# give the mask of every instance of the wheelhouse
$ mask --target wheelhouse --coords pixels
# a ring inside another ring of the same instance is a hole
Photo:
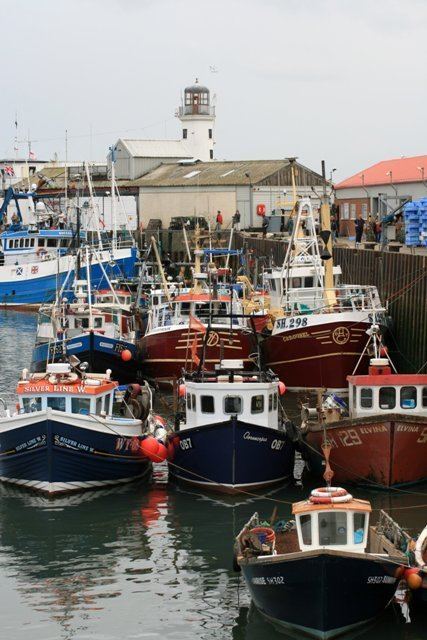
[[[22,378],[18,383],[16,391],[18,395],[19,413],[30,413],[41,411],[52,410],[83,415],[111,415],[117,383],[110,380],[110,374],[90,374],[90,377],[82,378],[72,372],[69,364],[48,364],[46,373],[28,374],[27,370],[23,370]]]
[[[395,374],[391,372],[389,361],[385,358],[377,358],[372,360],[368,375],[362,375],[348,376],[349,388],[349,405],[350,417],[354,418],[389,413],[427,416],[427,374]]]
[[[301,551],[319,550],[324,548],[363,553],[368,545],[369,521],[371,506],[368,501],[351,498],[349,501],[343,503],[327,504],[313,504],[310,500],[294,503],[291,511],[295,517],[299,545]]]

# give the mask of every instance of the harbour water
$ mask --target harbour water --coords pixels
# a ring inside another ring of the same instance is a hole
[[[243,579],[232,571],[232,538],[255,510],[267,518],[277,503],[281,518],[290,518],[290,503],[305,496],[311,487],[293,486],[272,491],[262,498],[242,497],[207,497],[197,492],[167,485],[166,469],[159,467],[151,482],[61,497],[53,500],[0,484],[0,601],[2,637],[8,640],[128,640],[166,638],[173,640],[211,639],[254,640],[278,640],[291,637],[276,630],[252,607]],[[11,399],[20,368],[29,366],[36,320],[34,315],[0,311],[0,396]],[[375,509],[384,508],[413,534],[419,532],[427,521],[427,486],[418,486],[406,491],[381,492],[357,490],[358,497],[369,497]],[[374,624],[347,637],[369,640],[420,640],[426,636],[427,616],[409,606],[409,623],[398,606],[394,605]]]

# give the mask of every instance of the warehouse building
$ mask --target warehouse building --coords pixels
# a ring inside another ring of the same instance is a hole
[[[335,185],[335,204],[339,207],[340,235],[354,235],[354,220],[361,215],[366,221],[369,215],[382,218],[396,209],[405,202],[427,197],[427,156],[421,156],[407,157],[382,161],[365,169]]]

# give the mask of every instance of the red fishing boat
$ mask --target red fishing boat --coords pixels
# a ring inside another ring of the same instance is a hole
[[[338,482],[373,484],[385,487],[399,486],[427,480],[427,374],[400,374],[392,372],[388,358],[377,357],[372,359],[368,374],[348,376],[349,403],[347,408],[343,400],[332,394],[326,396],[321,407],[314,409],[304,407],[302,428],[307,446],[306,453],[309,470],[320,475],[323,473],[321,447],[326,440],[332,445],[330,458],[335,471],[335,477]]]
[[[339,285],[340,267],[332,264],[328,213],[324,215],[324,229],[319,233],[325,247],[320,250],[315,228],[316,224],[310,200],[306,198],[300,201],[292,235],[282,267],[272,269],[264,274],[264,281],[270,295],[270,309],[273,320],[271,333],[262,344],[265,364],[286,382],[288,389],[321,388],[343,390],[347,387],[346,376],[352,372],[366,373],[369,365],[369,356],[366,349],[369,338],[367,331],[372,323],[383,323],[384,313],[376,286]]]
[[[251,364],[250,355],[256,350],[251,333],[247,330],[247,319],[242,317],[242,307],[237,295],[217,295],[207,290],[200,292],[179,293],[168,300],[154,293],[146,332],[140,343],[140,356],[145,375],[151,378],[171,380],[182,376],[182,370],[194,366],[195,357],[201,356],[206,328],[210,327],[209,334],[205,344],[205,355],[204,360],[206,368],[210,370],[223,359],[240,359],[247,369]]]

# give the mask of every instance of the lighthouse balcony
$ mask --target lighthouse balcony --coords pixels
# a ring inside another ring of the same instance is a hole
[[[185,116],[189,116],[198,115],[215,117],[215,107],[213,106],[202,104],[189,104],[184,106],[179,107],[178,112],[179,117]]]

